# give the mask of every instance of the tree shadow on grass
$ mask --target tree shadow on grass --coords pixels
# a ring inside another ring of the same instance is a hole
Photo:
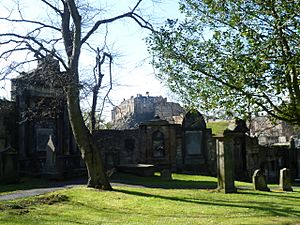
[[[116,182],[120,184],[129,185],[134,185],[144,187],[154,188],[171,189],[213,189],[217,188],[217,182],[211,181],[205,181],[183,180],[174,179],[170,180],[166,180],[160,179],[162,178],[158,176],[150,177],[141,177],[128,174],[116,174],[118,175],[112,177],[110,182]]]
[[[246,195],[259,196],[267,196],[265,195],[272,197],[287,199],[296,200],[300,200],[300,193],[298,190],[293,191],[295,192],[289,192],[286,194],[286,192],[282,191],[276,191],[276,189],[272,190],[274,191],[268,192],[264,192],[266,193],[259,191],[248,192],[244,192],[242,193]],[[298,192],[299,196],[290,196],[288,195],[296,192],[297,194]]]
[[[300,211],[293,208],[295,208],[293,204],[278,205],[276,202],[268,201],[258,201],[254,203],[253,201],[249,205],[247,202],[222,200],[221,196],[216,202],[215,199],[211,200],[204,200],[192,198],[178,197],[174,197],[148,193],[132,190],[114,190],[114,191],[130,195],[134,195],[136,196],[154,198],[172,201],[187,203],[213,206],[228,207],[238,208],[253,209],[259,211],[263,213],[267,213],[271,216],[277,216],[288,217],[292,216],[296,217],[300,217]]]

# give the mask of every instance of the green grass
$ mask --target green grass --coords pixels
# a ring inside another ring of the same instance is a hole
[[[295,224],[300,223],[300,188],[292,192],[281,192],[277,191],[267,192],[255,192],[251,190],[239,190],[237,194],[226,194],[210,189],[189,189],[195,185],[215,185],[216,179],[211,177],[173,174],[174,181],[161,181],[159,177],[147,178],[140,178],[129,175],[121,177],[129,182],[156,186],[151,188],[120,186],[114,186],[114,191],[100,191],[83,187],[78,187],[59,191],[41,196],[12,201],[0,201],[0,224],[95,224],[169,224],[173,225],[178,224]],[[250,186],[251,184],[238,182],[236,186]]]
[[[229,121],[212,121],[207,123],[207,128],[211,128],[213,134],[218,136],[223,135],[224,130],[228,128],[229,124],[230,124]]]

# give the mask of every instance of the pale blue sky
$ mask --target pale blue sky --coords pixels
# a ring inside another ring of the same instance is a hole
[[[125,19],[111,24],[107,27],[108,31],[107,38],[107,45],[112,53],[118,55],[114,58],[113,73],[114,84],[113,89],[110,94],[110,98],[114,104],[118,105],[121,101],[137,94],[144,94],[148,91],[153,96],[163,95],[170,98],[168,91],[155,77],[153,69],[149,63],[149,56],[144,39],[149,35],[149,31],[141,28],[131,19]],[[162,25],[167,18],[179,18],[178,5],[178,0],[143,0],[140,6],[141,14],[155,26]],[[137,0],[114,0],[106,1],[95,0],[96,6],[106,9],[104,18],[110,17],[128,11],[130,7],[133,7]],[[29,16],[42,17],[47,13],[46,8],[38,4],[28,4],[28,2],[41,2],[37,0],[21,0],[22,9],[25,9],[24,17]],[[83,51],[81,62],[84,68],[94,67],[94,56]],[[0,5],[0,12],[3,16],[3,5],[10,9],[11,0],[1,0]],[[110,120],[110,115],[111,105],[107,105],[105,109],[106,120]],[[6,29],[11,29],[11,26],[0,23],[1,33]],[[102,47],[103,38],[96,37],[91,41],[95,42],[99,41],[99,47]],[[2,96],[9,97],[9,85],[5,85],[6,92],[2,92]],[[25,29],[17,26],[15,29]],[[18,61],[18,55],[13,59]],[[103,34],[106,29],[101,29]],[[84,73],[90,73],[87,71],[83,70]]]

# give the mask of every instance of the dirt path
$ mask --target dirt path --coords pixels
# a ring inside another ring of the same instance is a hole
[[[70,188],[74,186],[75,185],[68,185],[70,186],[55,187],[43,188],[39,188],[27,190],[22,190],[7,194],[1,195],[0,196],[0,201],[10,200],[14,200],[15,199],[28,197],[35,196],[43,194],[50,192],[52,192],[63,189],[68,188]]]

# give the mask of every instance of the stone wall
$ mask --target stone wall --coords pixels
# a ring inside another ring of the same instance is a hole
[[[0,183],[9,183],[17,181],[19,176],[18,173],[18,156],[16,148],[16,141],[17,137],[16,135],[15,108],[14,102],[12,102],[5,100],[0,100]]]
[[[106,169],[110,169],[118,165],[123,164],[133,164],[138,163],[140,157],[139,152],[140,142],[139,133],[139,129],[133,130],[100,130],[95,133],[94,136],[97,145],[102,154]]]
[[[16,111],[14,102],[12,102],[5,100],[0,100],[0,150],[3,149],[7,148],[9,146],[16,148],[15,143],[16,145],[15,139],[16,131],[15,133],[17,123],[16,122]]]
[[[105,164],[107,170],[121,165],[136,164],[153,164],[157,170],[164,168],[172,169],[176,172],[176,165],[177,155],[181,154],[181,133],[180,125],[175,125],[169,124],[167,121],[156,119],[141,124],[138,129],[122,130],[100,130],[95,133],[94,137],[98,147],[102,154]]]
[[[227,139],[231,139],[232,143],[231,147],[234,152],[235,178],[238,180],[250,181],[255,170],[259,169],[263,171],[267,178],[268,182],[278,182],[280,169],[285,168],[291,169],[293,178],[299,177],[298,165],[299,155],[299,149],[294,148],[289,145],[271,146],[263,146],[259,145],[257,138],[250,137],[244,133],[240,132],[226,132],[225,135]]]

